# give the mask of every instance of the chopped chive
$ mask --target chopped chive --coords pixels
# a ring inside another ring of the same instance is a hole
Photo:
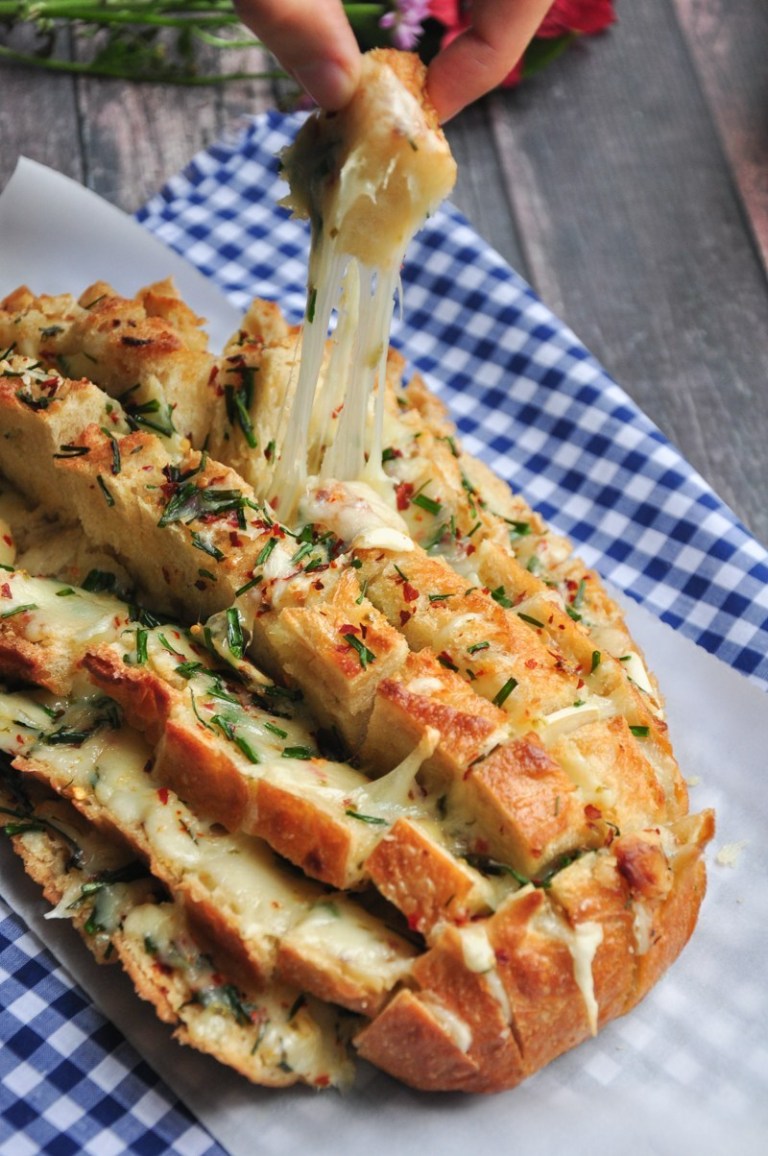
[[[314,547],[312,542],[304,541],[291,558],[291,563],[296,564],[300,562],[309,554],[311,554]]]
[[[262,580],[262,576],[256,576],[246,583],[235,592],[235,598],[239,597],[259,584]]]
[[[38,605],[33,603],[26,603],[18,606],[10,610],[0,613],[0,620],[5,620],[20,614],[38,609]]]
[[[442,508],[441,503],[433,499],[422,493],[418,493],[411,498],[411,503],[421,508],[427,512],[435,516],[439,514]]]
[[[192,542],[195,547],[212,557],[218,561],[224,560],[225,554],[213,544],[202,538],[201,534],[196,531],[192,531],[191,536]]]
[[[495,589],[490,591],[490,594],[494,601],[504,608],[513,608],[513,603],[506,595],[504,586],[501,585]]]
[[[54,459],[60,458],[65,459],[79,457],[90,453],[90,447],[73,444],[64,444],[59,446],[59,452],[52,455]]]
[[[113,507],[115,504],[115,500],[108,488],[102,476],[98,474],[96,480],[104,496],[108,506]]]
[[[592,652],[590,673],[594,673],[600,665],[601,659],[601,653],[598,649]]]
[[[246,739],[237,734],[234,739],[235,744],[248,760],[251,764],[257,764],[261,761],[257,753]]]
[[[488,641],[482,641],[467,647],[467,653],[473,654],[484,649],[489,648],[490,644]]]
[[[122,468],[119,444],[113,433],[107,429],[101,426],[101,431],[106,437],[110,439],[112,446],[112,474],[116,475],[120,474]]]
[[[359,821],[361,821],[371,825],[387,825],[387,820],[382,818],[361,813],[349,808],[345,812],[346,815]]]
[[[244,651],[244,641],[239,612],[236,607],[231,607],[226,611],[227,625],[227,644],[231,654],[237,659],[242,659]]]
[[[649,727],[646,725],[630,725],[630,730],[633,735],[637,737],[647,737],[649,734]]]
[[[343,635],[344,638],[352,648],[356,650],[359,658],[361,667],[365,669],[369,663],[375,661],[376,655],[368,648],[354,634],[348,633]]]
[[[262,548],[256,560],[256,565],[264,565],[275,548],[277,544],[277,537],[270,537]]]
[[[281,757],[309,760],[315,756],[310,748],[303,746],[291,746],[284,748]]]
[[[514,677],[510,677],[504,685],[500,689],[495,696],[492,701],[495,706],[501,707],[518,684]]]
[[[181,652],[175,649],[167,639],[164,634],[160,633],[158,635],[158,639],[165,650],[170,653],[177,656],[181,656]]]
[[[518,612],[518,617],[527,623],[537,628],[543,628],[545,624],[538,619],[522,612]]]
[[[265,729],[282,739],[286,739],[289,733],[274,724],[266,721],[264,724]]]
[[[188,523],[205,515],[218,515],[234,511],[241,515],[243,507],[247,502],[240,491],[235,489],[201,488],[188,478],[182,482],[174,478],[178,486],[177,491],[167,503],[158,522],[158,526],[163,527],[176,522]]]

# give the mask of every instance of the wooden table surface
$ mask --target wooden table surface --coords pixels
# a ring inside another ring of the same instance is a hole
[[[616,0],[618,22],[606,36],[582,42],[548,70],[517,90],[495,94],[461,114],[448,128],[461,171],[455,200],[481,234],[519,270],[765,545],[768,535],[768,2],[756,0]],[[275,94],[267,81],[239,81],[214,90],[71,78],[0,64],[0,188],[22,153],[62,171],[128,211],[135,210],[195,153],[254,113],[274,104]]]

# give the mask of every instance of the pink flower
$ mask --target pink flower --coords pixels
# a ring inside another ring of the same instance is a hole
[[[537,37],[548,38],[558,37],[570,33],[593,35],[603,30],[616,21],[612,0],[555,0],[537,32]]]
[[[385,14],[379,21],[379,27],[386,29],[392,29],[392,39],[395,46],[401,49],[410,50],[416,48],[423,31],[423,22],[430,14],[430,0],[394,0],[395,6],[393,10]]]

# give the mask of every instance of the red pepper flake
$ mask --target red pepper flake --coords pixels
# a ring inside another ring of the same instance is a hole
[[[398,511],[403,511],[409,507],[411,497],[414,491],[414,487],[412,483],[402,482],[396,488],[396,502]]]
[[[4,598],[12,598],[12,591],[9,583],[7,582],[0,586],[0,595]]]
[[[330,1085],[330,1076],[325,1074],[317,1076],[314,1080],[314,1085],[320,1087],[326,1087]]]
[[[401,627],[406,625],[409,620],[411,619],[412,615],[410,611],[402,610],[400,612],[400,623]]]
[[[598,807],[592,804],[587,804],[584,808],[584,813],[587,819],[594,821],[602,818],[602,812]]]
[[[238,547],[242,545],[242,541],[239,534],[235,531],[229,531],[229,540],[230,544],[234,547]]]
[[[344,634],[351,633],[356,634],[360,632],[360,628],[352,624],[344,624],[338,628],[338,633]]]
[[[159,800],[162,805],[167,805],[169,797],[169,789],[164,787],[157,790],[157,795]]]
[[[211,370],[208,384],[212,385],[216,382],[218,375],[219,370],[217,365],[214,365]]]
[[[3,534],[3,540],[9,547],[13,546],[13,537],[9,534]]]
[[[419,591],[409,582],[406,580],[403,584],[403,597],[406,602],[412,602],[418,599],[419,595]]]

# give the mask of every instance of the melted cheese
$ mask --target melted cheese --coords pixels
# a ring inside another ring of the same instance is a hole
[[[426,992],[421,994],[421,1000],[444,1031],[458,1049],[464,1053],[468,1052],[472,1044],[473,1037],[470,1025],[455,1012],[450,1009],[432,992]]]
[[[381,549],[413,551],[414,545],[403,519],[377,492],[364,482],[317,481],[309,485],[300,505],[300,513],[303,519],[331,531],[348,549],[365,548],[371,545]]]
[[[595,1035],[598,1029],[599,1008],[595,995],[592,966],[597,951],[603,939],[603,926],[595,921],[584,921],[572,927],[556,916],[551,908],[544,906],[536,918],[536,924],[539,931],[564,944],[570,953],[573,963],[573,973],[575,982],[582,996],[591,1032]]]
[[[241,1041],[243,1053],[249,1057],[246,1068],[260,1074],[269,1073],[271,1082],[291,1083],[290,1072],[313,1083],[333,1076],[333,1083],[349,1075],[340,1066],[341,1056],[332,1031],[323,1030],[323,1015],[315,1016],[313,1007],[300,999],[298,991],[279,985],[257,991],[238,991],[216,970],[209,957],[201,953],[191,938],[182,913],[170,904],[137,906],[125,919],[123,936],[133,943],[136,955],[149,954],[152,968],[157,963],[172,971],[188,997],[181,1003],[182,993],[168,992],[176,1012],[185,1023],[193,1043],[205,1050],[219,1047],[231,1054]]]
[[[415,949],[407,950],[402,940],[388,931],[384,925],[360,908],[355,908],[344,895],[334,895],[317,903],[285,941],[287,945],[300,951],[303,958],[315,961],[330,954],[339,970],[364,988],[374,991],[388,991],[409,972]]]
[[[609,699],[594,695],[590,695],[581,703],[558,709],[536,721],[536,728],[545,740],[551,742],[563,735],[570,733],[589,723],[594,723],[613,716],[617,712],[614,703]]]
[[[381,468],[384,381],[391,323],[401,264],[410,239],[453,187],[456,166],[432,112],[410,91],[380,53],[364,56],[360,87],[342,112],[311,116],[282,160],[291,191],[287,202],[298,215],[310,218],[312,230],[307,307],[303,330],[300,367],[295,390],[281,421],[277,464],[270,495],[283,520],[291,520],[310,472],[343,480],[364,478],[376,486],[392,489]],[[335,341],[326,375],[320,380],[326,354],[325,343],[334,310],[337,314]]]
[[[15,617],[25,637],[32,642],[40,642],[50,638],[73,645],[115,639],[118,627],[125,625],[129,617],[126,604],[110,595],[92,593],[56,580],[31,577],[21,570],[3,575],[0,611],[6,618]]]

